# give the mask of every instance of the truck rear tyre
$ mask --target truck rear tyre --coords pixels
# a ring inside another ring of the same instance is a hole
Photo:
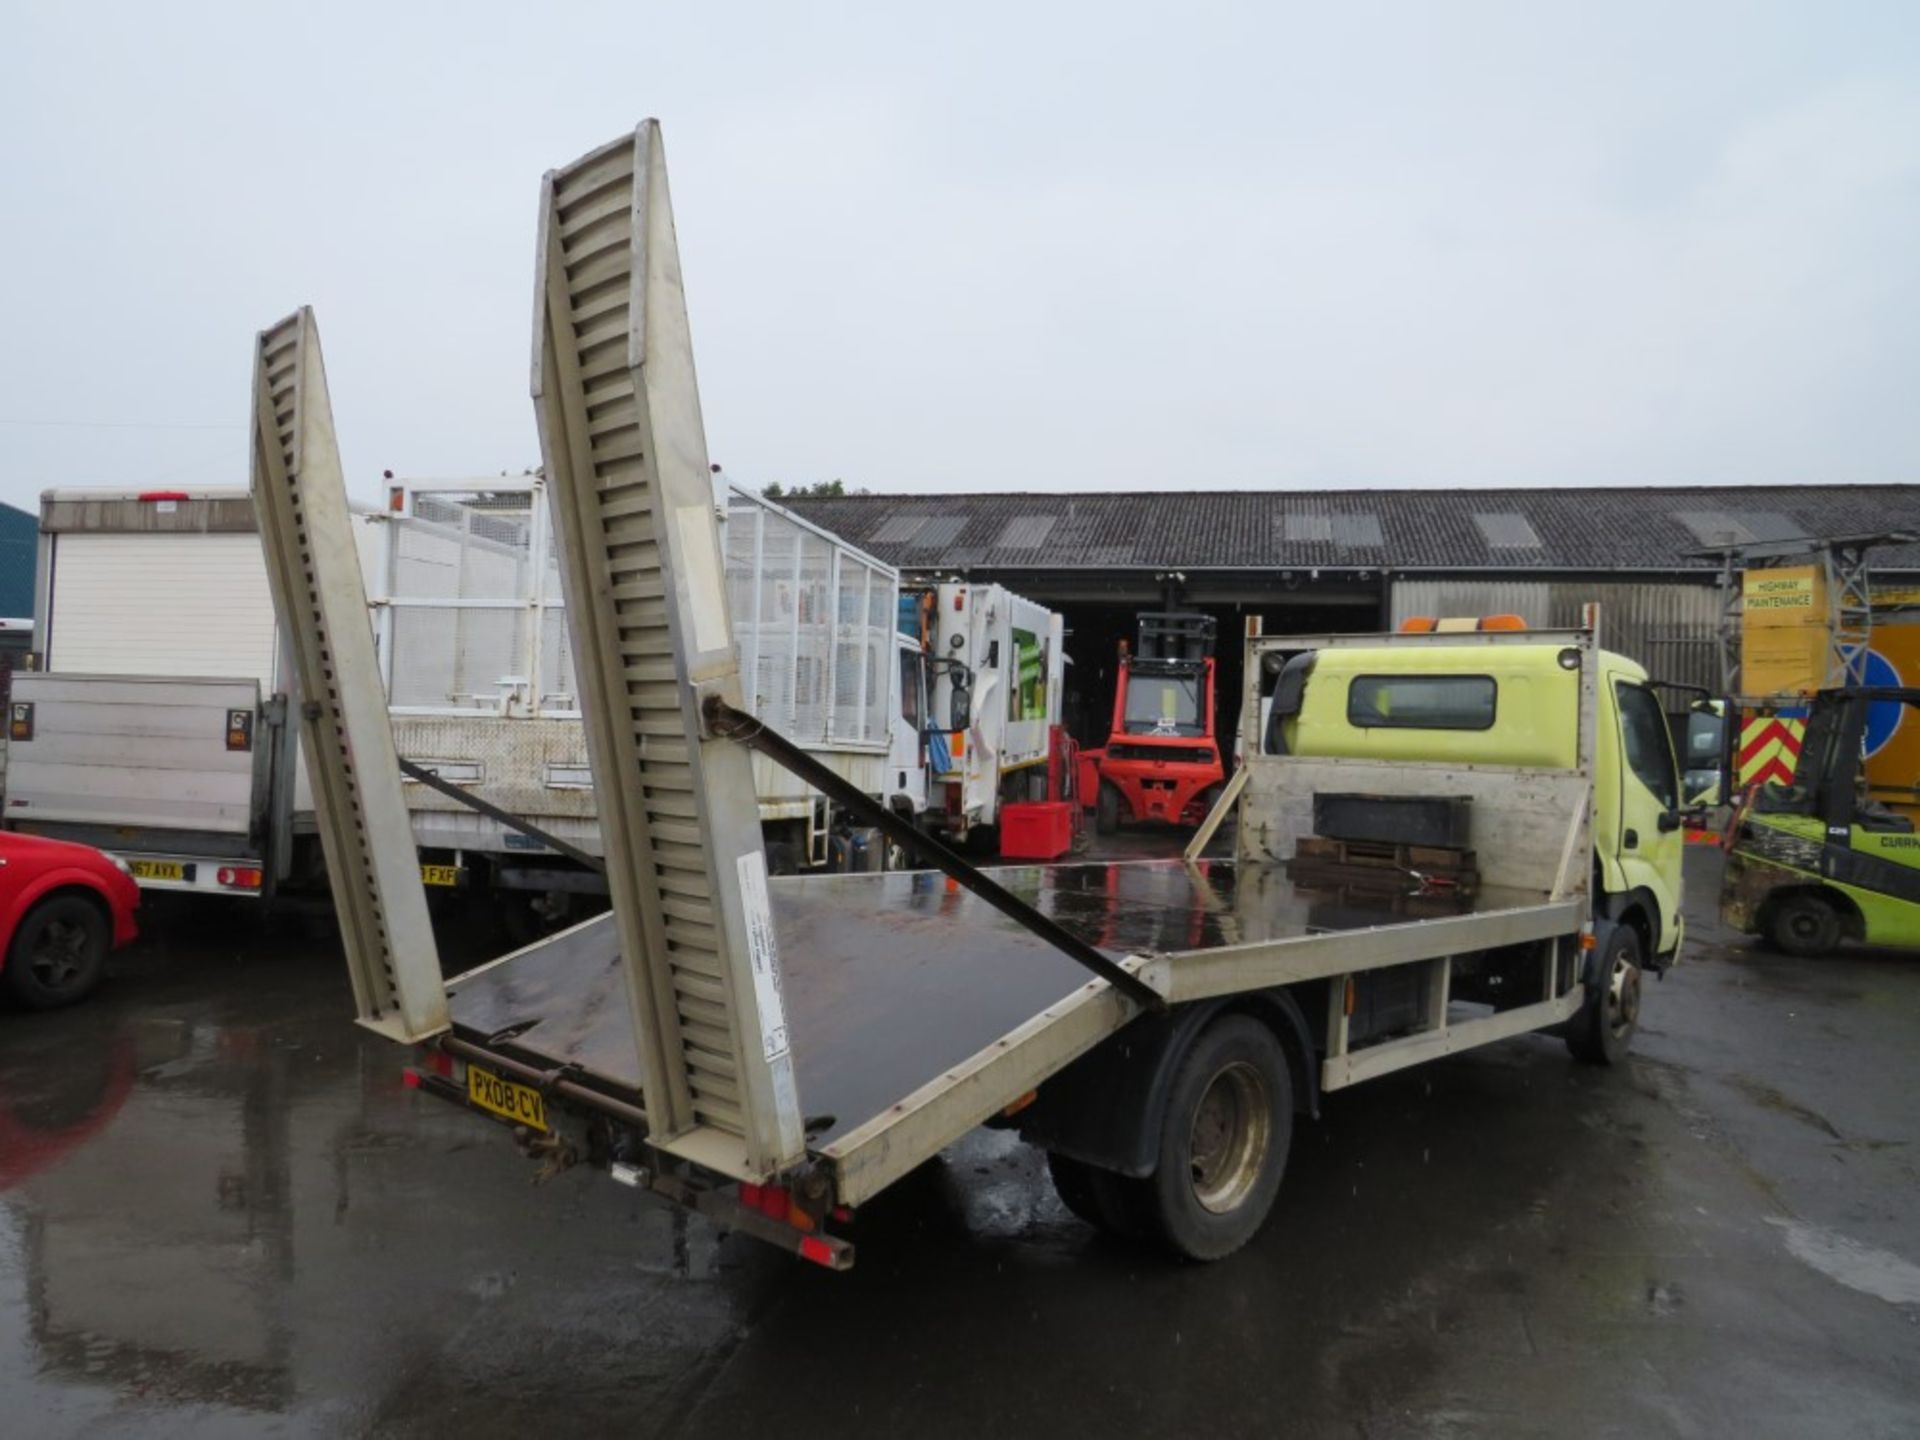
[[[111,940],[109,923],[97,904],[76,894],[56,894],[36,904],[21,921],[10,944],[3,978],[12,997],[29,1010],[47,1010],[74,1003],[91,991],[101,979]]]
[[[1768,927],[1768,936],[1776,947],[1787,954],[1800,958],[1818,958],[1836,949],[1842,937],[1841,920],[1833,905],[1820,895],[1805,892],[1784,896],[1772,906]]]
[[[1090,1165],[1057,1152],[1049,1151],[1047,1157],[1049,1175],[1058,1196],[1069,1211],[1084,1222],[1100,1228],[1102,1221],[1094,1201]]]
[[[1117,788],[1107,782],[1100,782],[1096,799],[1096,831],[1104,836],[1116,833],[1120,823],[1120,796]]]
[[[1097,1167],[1056,1152],[1048,1151],[1048,1167],[1056,1192],[1072,1214],[1099,1230],[1122,1239],[1140,1241],[1153,1235],[1153,1217],[1147,1182]]]
[[[1598,988],[1590,988],[1586,1002],[1565,1031],[1566,1044],[1575,1058],[1585,1062],[1604,1065],[1618,1064],[1625,1058],[1638,1022],[1642,976],[1640,935],[1630,926],[1623,924],[1613,927],[1596,962],[1602,982]]]
[[[1208,1026],[1184,1057],[1170,1087],[1156,1170],[1143,1184],[1157,1238],[1177,1254],[1193,1260],[1216,1260],[1237,1251],[1258,1232],[1271,1210],[1286,1165],[1294,1117],[1291,1075],[1282,1045],[1267,1026],[1247,1015],[1227,1015]]]

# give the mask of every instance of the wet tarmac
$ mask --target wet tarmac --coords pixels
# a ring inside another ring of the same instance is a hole
[[[1094,1236],[1055,1200],[1038,1157],[1004,1136],[980,1133],[862,1214],[858,1269],[835,1276],[687,1218],[581,1170],[535,1189],[528,1164],[490,1125],[400,1086],[400,1052],[351,1025],[345,981],[324,931],[250,925],[217,908],[150,917],[155,939],[119,956],[94,1002],[53,1016],[0,1013],[0,1436],[957,1434],[1109,1431],[1149,1435],[1915,1435],[1920,1412],[1920,957],[1859,951],[1803,962],[1747,947],[1711,924],[1711,875],[1695,875],[1688,963],[1648,993],[1635,1058],[1620,1072],[1574,1067],[1558,1041],[1529,1037],[1330,1095],[1323,1120],[1300,1130],[1274,1222],[1244,1253],[1215,1267],[1178,1266]]]

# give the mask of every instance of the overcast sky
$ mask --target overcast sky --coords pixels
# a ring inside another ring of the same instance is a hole
[[[0,500],[29,506],[42,487],[243,485],[252,333],[302,302],[317,308],[351,488],[372,498],[382,469],[435,478],[517,470],[538,460],[527,379],[537,177],[652,114],[664,127],[712,453],[737,478],[900,490],[1907,481],[1920,471],[1920,6],[1889,4],[899,5],[272,5],[10,5],[0,67]]]

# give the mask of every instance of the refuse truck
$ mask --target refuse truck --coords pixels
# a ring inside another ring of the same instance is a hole
[[[927,826],[943,839],[957,844],[995,833],[1005,804],[1046,799],[1048,763],[1063,738],[1060,727],[1065,659],[1063,617],[997,584],[951,581],[902,592],[902,629],[918,635],[925,645],[932,713],[941,727],[929,736]]]
[[[1680,953],[1677,769],[1663,719],[1638,665],[1599,649],[1590,630],[1248,640],[1249,674],[1271,675],[1267,725],[1211,821],[1235,823],[1234,857],[980,869],[834,776],[747,708],[707,464],[659,127],[653,121],[543,178],[537,253],[533,394],[569,595],[568,619],[600,805],[611,913],[445,980],[417,867],[348,521],[316,322],[302,309],[257,337],[253,479],[270,579],[309,703],[299,713],[360,1023],[414,1052],[407,1083],[501,1127],[546,1172],[580,1164],[833,1269],[852,1264],[860,1208],[978,1125],[1006,1126],[1045,1150],[1063,1200],[1088,1222],[1198,1260],[1225,1257],[1257,1233],[1274,1203],[1293,1134],[1333,1090],[1530,1031],[1558,1031],[1578,1056],[1617,1061],[1638,1021],[1641,976]],[[922,856],[926,871],[770,878],[751,783],[755,755],[789,768]]]

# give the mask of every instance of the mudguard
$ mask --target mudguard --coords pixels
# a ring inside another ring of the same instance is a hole
[[[1156,1162],[1169,1089],[1181,1060],[1206,1026],[1220,1013],[1252,1013],[1267,1021],[1280,1037],[1288,1057],[1297,1111],[1317,1117],[1319,1102],[1317,1051],[1303,1013],[1290,991],[1271,990],[1192,1004],[1166,1014],[1146,1014],[1048,1081],[1017,1121],[1021,1135],[1032,1144],[1102,1168],[1133,1176],[1150,1175]]]

